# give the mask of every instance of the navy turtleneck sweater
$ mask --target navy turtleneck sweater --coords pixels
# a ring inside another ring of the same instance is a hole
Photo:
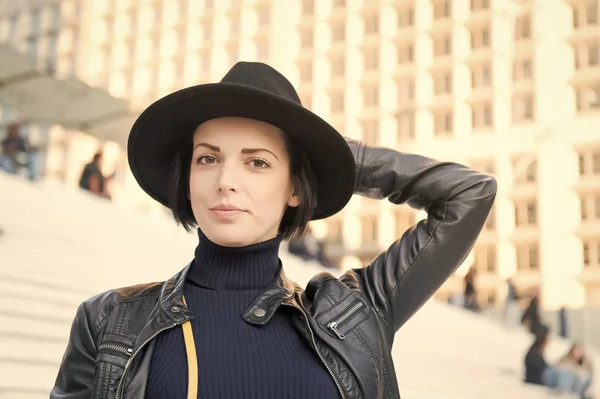
[[[199,242],[193,263],[189,270],[184,288],[184,294],[189,308],[193,315],[192,326],[196,346],[199,372],[198,385],[198,398],[209,399],[327,399],[340,398],[334,382],[318,358],[297,333],[291,324],[291,309],[281,306],[267,324],[261,326],[253,325],[243,320],[242,315],[254,300],[278,274],[281,266],[277,255],[281,239],[277,238],[250,246],[237,248],[220,246],[213,243],[199,230]],[[182,330],[179,326],[163,332],[157,336],[152,356],[145,398],[149,399],[186,398],[187,392],[188,371]]]

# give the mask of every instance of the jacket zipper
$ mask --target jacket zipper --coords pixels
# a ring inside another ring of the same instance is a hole
[[[124,368],[124,370],[117,387],[116,395],[116,399],[121,399],[124,382],[128,371],[134,358],[140,351],[143,347],[155,337],[162,332],[171,328],[173,328],[178,325],[178,323],[174,323],[157,331],[144,341],[142,343],[138,348],[129,358]]]
[[[333,380],[341,396],[341,399],[346,399],[346,396],[340,383],[335,375],[319,351],[316,344],[316,340],[312,329],[309,322],[306,314],[301,307],[290,304],[282,303],[282,305],[294,308],[299,310],[302,314],[307,328],[310,334],[311,342],[314,349],[317,355],[328,372]]]
[[[363,306],[363,302],[358,302],[353,305],[343,313],[340,317],[333,321],[327,324],[327,328],[333,332],[340,340],[343,340],[347,337],[339,331],[339,328],[352,319],[352,315],[353,317],[359,309],[360,310]]]
[[[115,344],[108,343],[104,343],[99,346],[98,351],[99,352],[103,350],[107,350],[120,353],[126,355],[126,357],[132,356],[131,355],[134,349],[123,346]]]

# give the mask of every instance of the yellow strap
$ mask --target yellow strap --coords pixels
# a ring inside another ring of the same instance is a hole
[[[185,345],[188,365],[188,392],[187,399],[197,399],[198,383],[198,367],[195,343],[192,330],[191,321],[189,320],[182,324]],[[183,301],[187,308],[187,304],[184,296]]]

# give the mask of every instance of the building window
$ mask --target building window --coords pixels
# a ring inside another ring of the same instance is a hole
[[[342,220],[338,219],[326,219],[327,231],[327,238],[329,242],[335,244],[339,244],[343,243],[343,231]]]
[[[259,28],[269,24],[270,22],[270,10],[267,8],[261,8],[258,13],[258,20]]]
[[[413,140],[415,136],[414,119],[414,112],[405,112],[398,115],[397,120],[397,127],[398,133],[397,135],[398,143],[403,143],[407,141]]]
[[[331,74],[332,78],[339,78],[344,77],[345,73],[345,58],[342,56],[338,56],[331,60]]]
[[[362,238],[363,244],[376,244],[378,241],[378,223],[377,216],[373,215],[365,215],[361,217],[362,233]]]
[[[445,72],[434,76],[434,93],[437,95],[448,94],[452,93],[452,71],[447,71]]]
[[[162,23],[162,15],[163,15],[162,11],[162,7],[160,5],[156,5],[152,7],[153,19],[155,27],[156,26],[160,26]]]
[[[584,267],[596,267],[600,266],[600,239],[589,238],[591,239],[585,239],[582,243],[583,255],[583,259]]]
[[[596,149],[583,150],[579,152],[579,171],[581,176],[591,176],[600,175],[600,148],[594,148]]]
[[[513,122],[522,122],[532,120],[534,116],[534,105],[533,94],[529,94],[524,96],[518,96],[513,97],[513,103],[512,112]]]
[[[58,42],[58,32],[54,32],[48,36],[48,57],[53,61],[55,60],[57,56]]]
[[[539,269],[540,265],[539,262],[539,258],[538,247],[537,243],[529,243],[525,244],[521,244],[517,245],[517,270],[534,270]]]
[[[365,71],[370,71],[377,70],[379,67],[379,53],[378,49],[370,49],[364,51],[363,56],[364,67]]]
[[[599,64],[600,40],[596,40],[591,43],[588,44],[587,49],[587,65],[590,66],[596,66]]]
[[[494,160],[479,160],[481,161],[477,161],[471,162],[471,168],[476,171],[493,175],[495,174]]]
[[[531,38],[531,19],[529,15],[518,16],[515,23],[515,40],[525,40]]]
[[[530,59],[515,61],[513,65],[513,81],[521,81],[530,80],[532,77],[532,67]]]
[[[332,28],[332,41],[335,43],[339,43],[344,41],[345,39],[345,24],[343,23],[339,23]]]
[[[378,140],[377,140],[379,132],[379,125],[377,121],[369,121],[362,123],[362,138],[366,145],[376,145]]]
[[[379,17],[377,14],[373,14],[366,17],[365,16],[364,27],[364,31],[366,36],[369,35],[375,35],[379,33]]]
[[[416,216],[415,212],[409,209],[401,209],[395,212],[396,233],[396,237],[400,238],[406,231],[416,224]]]
[[[302,106],[308,109],[312,109],[312,96],[308,93],[302,93],[304,94],[300,94],[300,98]]]
[[[414,9],[411,7],[404,7],[406,8],[399,9],[398,12],[398,27],[400,28],[411,27],[414,25]]]
[[[586,10],[586,20],[587,24],[592,25],[596,25],[598,22],[598,6],[597,1],[589,0],[587,2],[585,12]]]
[[[342,92],[335,92],[331,94],[330,102],[331,100],[331,112],[334,113],[343,113],[344,111],[344,97]]]
[[[441,37],[434,39],[434,56],[438,57],[451,55],[452,49],[452,40],[451,35],[446,35],[448,36]]]
[[[580,87],[576,88],[576,107],[579,112],[589,111],[594,110],[600,110],[600,81],[598,81],[587,87]]]
[[[35,8],[37,9],[32,10],[30,16],[30,32],[32,36],[36,36],[40,34],[40,29],[41,11],[39,8]]]
[[[484,225],[484,229],[487,230],[494,230],[496,226],[495,209],[493,206]]]
[[[312,15],[314,11],[314,0],[302,0],[302,14],[306,16]]]
[[[581,219],[584,221],[596,220],[600,220],[600,194],[588,194],[582,196],[580,200],[581,202]]]
[[[263,61],[268,59],[269,51],[268,42],[265,40],[258,40],[256,44],[257,59],[259,60],[263,60]]]
[[[451,0],[434,0],[433,8],[434,20],[437,20],[449,18],[451,15]]]
[[[582,43],[575,46],[574,51],[575,69],[584,69],[590,67],[594,67],[600,64],[600,40],[596,39],[588,42],[589,43]]]
[[[414,59],[414,49],[413,45],[402,45],[397,48],[398,59],[398,64],[403,64],[412,63]]]
[[[300,78],[300,82],[304,84],[308,84],[312,82],[313,76],[313,74],[312,63],[308,62],[310,63],[304,63],[299,65]]]
[[[589,0],[586,2],[581,2],[573,6],[572,7],[573,26],[575,29],[589,25],[596,25],[598,22],[598,9],[597,4],[595,0]]]
[[[488,27],[480,27],[482,28],[473,29],[471,32],[471,50],[475,50],[483,48],[486,48],[490,46],[490,33]]]
[[[496,257],[496,248],[491,245],[476,245],[473,251],[474,255],[474,267],[480,271],[495,272],[497,268]]]
[[[490,8],[490,0],[471,0],[470,5],[471,12],[474,12],[482,10],[486,10]]]
[[[398,101],[400,104],[404,103],[408,103],[414,101],[415,92],[414,83],[414,79],[405,79],[397,82],[397,91]]]
[[[232,48],[229,54],[229,64],[232,65],[233,65],[239,61],[239,50],[236,48]]]
[[[480,104],[474,104],[472,107],[472,125],[473,129],[483,128],[487,128],[492,126],[493,122],[493,116],[492,105],[489,103],[484,103]]]
[[[52,25],[51,25],[53,29],[58,29],[60,28],[61,16],[61,9],[60,5],[55,5],[57,6],[52,7],[52,15],[51,22],[52,20]]]
[[[516,226],[520,227],[529,226],[533,226],[537,225],[537,204],[535,199],[530,199],[528,200],[522,200],[515,202],[515,222]]]
[[[379,91],[377,86],[368,86],[363,89],[363,103],[365,107],[374,107],[378,106],[379,100]]]
[[[435,135],[446,135],[451,133],[453,129],[453,112],[450,108],[449,110],[439,110],[434,112],[434,131]]]
[[[207,23],[203,28],[203,37],[205,41],[210,42],[212,39],[212,23]]]
[[[471,82],[472,88],[476,88],[487,87],[491,85],[491,68],[489,64],[485,64],[481,65],[476,65],[471,68]]]
[[[513,180],[515,184],[524,184],[535,183],[537,180],[537,161],[529,156],[521,156],[513,159],[512,165],[513,169]]]
[[[16,42],[18,29],[19,21],[19,14],[15,13],[9,17],[9,35],[8,39],[10,43],[14,44]]]
[[[28,46],[28,55],[32,58],[36,58],[37,54],[39,38],[37,37],[32,37],[27,41],[29,41]]]
[[[312,29],[307,31],[301,33],[301,49],[305,49],[304,50],[313,48],[313,38],[314,38]]]

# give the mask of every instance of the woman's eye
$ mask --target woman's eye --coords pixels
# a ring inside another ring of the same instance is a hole
[[[211,164],[216,163],[216,158],[212,156],[207,155],[203,155],[199,157],[198,157],[196,161],[197,164]]]
[[[255,167],[256,168],[265,168],[270,166],[266,161],[259,159],[252,159],[250,162],[251,166]]]

